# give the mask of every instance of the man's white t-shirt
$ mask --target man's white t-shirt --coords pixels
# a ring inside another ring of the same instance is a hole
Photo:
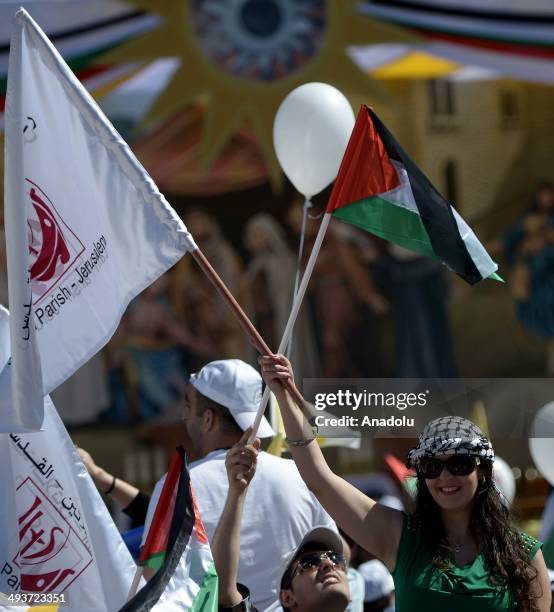
[[[316,526],[320,525],[329,527],[336,531],[336,525],[304,483],[293,461],[277,457],[262,451],[258,457],[256,473],[249,486],[245,501],[241,525],[240,546],[240,559],[238,581],[250,589],[253,602],[261,611],[273,604],[277,598],[276,585],[276,575],[284,555],[297,547],[306,533]],[[191,479],[199,510],[209,539],[212,539],[221,514],[228,490],[228,480],[225,465],[226,450],[216,450],[189,465]],[[143,538],[144,543],[165,478],[165,475],[155,486],[148,509]]]

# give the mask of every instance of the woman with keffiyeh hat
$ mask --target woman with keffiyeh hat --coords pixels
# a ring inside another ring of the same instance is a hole
[[[520,612],[549,612],[551,600],[550,582],[539,542],[521,532],[513,525],[507,505],[493,482],[494,451],[490,442],[475,424],[460,417],[442,417],[431,421],[424,429],[415,448],[409,452],[407,465],[416,469],[418,482],[415,513],[410,514],[386,507],[369,498],[330,470],[301,409],[284,389],[283,381],[293,379],[290,363],[281,355],[259,357],[264,379],[276,396],[281,410],[291,453],[305,482],[339,526],[359,544],[384,562],[394,576],[397,612],[417,611],[434,612],[500,612],[516,610]]]

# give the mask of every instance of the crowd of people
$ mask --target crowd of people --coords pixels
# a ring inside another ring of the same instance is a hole
[[[295,328],[291,357],[299,382],[308,377],[455,377],[459,375],[448,317],[449,275],[440,263],[385,242],[348,225],[331,223]],[[214,289],[192,259],[187,256],[132,302],[110,344],[53,395],[65,423],[71,426],[93,423],[101,418],[110,422],[133,423],[171,414],[190,374],[212,359],[238,357],[254,365],[256,356],[226,304],[214,297]],[[302,262],[298,267],[297,255],[303,216],[302,201],[293,201],[283,222],[268,213],[255,214],[242,228],[242,243],[232,245],[215,216],[200,209],[189,209],[183,219],[209,261],[245,310],[270,347],[277,347],[290,310],[298,268],[304,269],[322,215],[310,214],[307,219]],[[504,272],[514,303],[514,314],[531,336],[547,346],[547,374],[554,374],[554,195],[554,184],[544,181],[537,185],[529,206],[499,240],[489,242],[489,251],[510,266]],[[0,303],[8,304],[5,244],[0,238]],[[394,333],[394,358],[390,359],[382,332],[385,312],[392,319]],[[80,399],[78,411],[74,408],[77,395]]]
[[[262,451],[262,441],[276,434],[264,417],[252,442],[250,438],[263,387],[256,357],[239,326],[190,257],[186,257],[143,292],[130,305],[106,351],[105,364],[88,370],[91,385],[101,394],[102,367],[106,366],[110,406],[104,417],[117,422],[136,422],[172,412],[184,421],[183,442],[191,459],[189,475],[219,574],[219,610],[345,611],[480,610],[547,612],[551,605],[551,585],[540,542],[517,528],[493,478],[494,451],[491,442],[474,423],[456,416],[434,419],[424,429],[406,464],[418,474],[414,508],[404,511],[369,498],[330,469],[316,441],[317,436],[290,388],[305,377],[366,377],[390,374],[403,377],[453,377],[457,375],[447,316],[448,281],[441,265],[342,226],[332,227],[319,256],[308,295],[296,327],[290,358],[277,354],[258,358],[264,382],[278,398],[292,460]],[[190,210],[184,220],[203,252],[270,346],[277,346],[290,310],[298,267],[295,249],[302,221],[302,205],[295,202],[288,213],[286,228],[266,212],[253,216],[244,227],[242,252],[230,244],[216,219],[202,210]],[[530,209],[516,222],[503,241],[504,256],[513,266],[512,288],[517,316],[525,327],[548,343],[548,370],[554,374],[553,266],[554,262],[554,186],[541,183]],[[98,466],[85,449],[80,456],[99,490],[115,500],[142,530],[144,544],[165,479],[159,480],[151,496]],[[384,367],[376,318],[390,311],[396,327],[396,361],[389,371]],[[302,268],[317,232],[317,218],[307,222]],[[97,419],[97,408],[85,409],[81,401],[83,423]]]
[[[282,354],[259,358],[263,379],[276,396],[282,412],[292,459],[279,458],[261,450],[261,440],[273,436],[271,425],[263,418],[254,441],[250,440],[263,380],[255,369],[239,359],[213,360],[190,377],[183,408],[184,442],[197,459],[189,465],[191,483],[211,547],[219,579],[219,610],[235,612],[241,610],[349,611],[480,610],[548,612],[551,604],[551,584],[539,541],[516,528],[506,501],[493,479],[494,450],[491,442],[473,422],[457,416],[439,417],[428,423],[408,456],[407,465],[417,472],[417,489],[413,507],[406,512],[371,499],[330,470],[316,441],[316,435],[299,402],[288,390],[295,385],[291,364]],[[81,455],[99,490],[113,497],[134,519],[145,522],[144,535],[148,532],[165,477],[158,482],[151,497],[99,468],[83,449]],[[365,551],[364,562],[360,563],[359,550]]]
[[[546,612],[551,606],[551,585],[540,542],[515,527],[507,502],[493,481],[493,445],[475,424],[456,416],[431,420],[408,456],[407,465],[418,474],[414,506],[405,510],[370,498],[330,470],[316,441],[316,436],[298,401],[286,389],[285,383],[295,385],[290,361],[282,355],[258,358],[263,378],[275,395],[281,409],[292,461],[261,450],[262,442],[276,433],[264,417],[252,443],[250,434],[263,386],[254,355],[223,305],[214,305],[212,289],[190,260],[185,259],[133,302],[110,348],[112,375],[121,373],[134,384],[134,396],[121,392],[121,407],[135,418],[158,414],[172,401],[183,418],[183,443],[191,459],[190,476],[219,577],[219,610],[371,611],[442,610],[512,610]],[[338,230],[328,238],[318,261],[311,292],[300,319],[290,360],[298,364],[299,378],[314,376],[366,376],[378,370],[378,342],[372,334],[372,319],[390,310],[397,328],[397,375],[454,377],[456,373],[446,314],[447,285],[442,266],[394,247],[370,243],[355,232]],[[250,315],[257,328],[271,345],[277,345],[292,302],[297,263],[288,231],[265,212],[250,219],[244,229],[244,247],[250,255],[247,266],[224,237],[218,223],[203,211],[191,211],[185,220],[205,254]],[[527,291],[516,295],[516,312],[526,327],[548,339],[548,259],[551,246],[550,211],[554,204],[554,188],[541,184],[534,207],[507,233],[503,246],[517,276],[524,265]],[[99,490],[116,501],[141,529],[143,545],[166,477],[158,481],[151,496],[100,468],[85,450],[79,452]],[[290,228],[300,229],[302,210],[298,204],[289,211]],[[363,329],[371,357],[352,348]],[[317,225],[308,223],[304,259],[309,252]]]

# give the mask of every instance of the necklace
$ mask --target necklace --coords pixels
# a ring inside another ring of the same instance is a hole
[[[455,543],[449,540],[447,541],[450,545],[451,550],[455,553],[453,554],[459,554],[462,550],[464,547],[463,543]]]

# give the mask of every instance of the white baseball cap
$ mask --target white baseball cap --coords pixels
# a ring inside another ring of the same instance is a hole
[[[285,574],[298,554],[306,544],[313,543],[322,544],[327,550],[341,554],[344,554],[343,540],[338,533],[325,526],[316,526],[304,536],[299,545],[294,549],[285,554],[282,558],[277,576],[275,592],[279,593],[281,589],[281,584]]]
[[[239,359],[228,359],[210,362],[197,373],[191,375],[189,381],[198,392],[215,402],[227,408],[240,428],[244,431],[253,424],[262,396],[262,380],[260,374],[251,366]],[[258,431],[257,436],[261,438],[271,437],[275,434],[266,418],[262,417]]]
[[[365,594],[364,601],[369,603],[378,600],[394,591],[395,589],[393,578],[386,566],[379,559],[373,559],[358,566],[358,571],[364,579],[365,585]]]

